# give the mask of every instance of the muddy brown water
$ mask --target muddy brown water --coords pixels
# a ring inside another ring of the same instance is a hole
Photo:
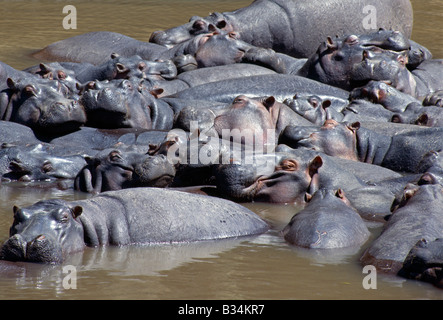
[[[429,284],[378,274],[376,289],[364,289],[363,284],[365,275],[358,259],[365,247],[355,250],[327,252],[298,249],[287,245],[279,235],[279,231],[298,209],[291,205],[246,204],[250,208],[272,224],[273,229],[264,235],[223,241],[176,245],[87,248],[84,252],[70,256],[63,265],[48,265],[0,262],[0,299],[443,299],[443,292]],[[86,1],[79,0],[71,3],[66,1],[0,1],[0,60],[18,69],[22,69],[39,63],[28,54],[55,41],[86,32],[104,30],[118,32],[147,42],[152,31],[183,24],[193,15],[205,16],[214,11],[229,11],[248,5],[250,1],[227,0],[223,1],[170,0]],[[0,243],[7,239],[12,219],[12,205],[26,206],[42,199],[61,198],[69,200],[86,198],[86,195],[68,190],[63,191],[43,185],[3,184],[0,188]],[[413,39],[429,48],[436,58],[443,58],[443,1],[431,0],[413,0],[414,24]],[[77,10],[77,30],[67,30],[63,29],[63,6],[73,3]],[[75,284],[65,277],[74,275],[68,266],[74,266],[76,273],[76,288],[68,288]],[[380,225],[368,224],[374,238],[380,231]]]

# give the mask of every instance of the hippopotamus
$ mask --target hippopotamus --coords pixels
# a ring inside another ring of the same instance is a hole
[[[391,30],[398,30],[410,37],[412,30],[412,7],[410,2],[405,0],[399,0],[388,2],[376,1],[369,6],[366,1],[348,1],[330,0],[323,2],[303,0],[256,0],[248,6],[231,12],[215,13],[203,18],[198,17],[183,25],[162,31],[156,31],[151,35],[150,42],[172,46],[194,37],[196,26],[196,21],[204,21],[199,25],[203,26],[211,24],[219,29],[238,32],[242,40],[255,46],[269,48],[299,58],[307,58],[316,51],[320,42],[328,36],[341,36],[352,33],[364,34],[379,28]],[[376,25],[367,27],[364,23],[371,13],[376,15]],[[251,23],[260,17],[261,23]]]
[[[361,256],[360,261],[365,265],[369,264],[374,266],[380,271],[396,274],[401,269],[404,262],[410,251],[416,244],[419,240],[424,239],[429,242],[442,237],[443,223],[441,212],[441,208],[443,199],[442,186],[434,184],[429,184],[418,186],[410,185],[405,189],[402,201],[398,207],[394,209],[392,213],[378,238],[374,240]]]
[[[279,145],[273,154],[257,154],[250,158],[240,160],[236,159],[230,163],[217,166],[214,171],[215,183],[220,196],[239,202],[248,202],[252,201],[274,203],[295,203],[301,205],[306,204],[306,199],[311,196],[320,188],[342,188],[346,192],[367,186],[364,180],[368,181],[371,174],[375,176],[379,175],[366,168],[350,166],[349,163],[337,162],[334,157],[330,157],[322,153],[309,150],[298,149],[290,150],[286,147]],[[386,178],[396,176],[391,173],[383,172]]]
[[[81,96],[81,102],[84,106],[87,117],[86,125],[93,127],[110,129],[115,128],[135,128],[168,130],[172,127],[173,115],[172,111],[168,105],[158,103],[154,96],[155,92],[147,88],[141,83],[136,80],[120,79],[115,79],[110,81],[96,81],[91,83],[86,89]]]
[[[144,59],[137,55],[126,57],[113,53],[108,61],[96,66],[89,63],[57,62],[49,63],[49,66],[59,64],[65,68],[72,71],[79,82],[83,84],[89,81],[99,80],[128,79],[133,77],[141,79],[151,77],[157,79],[172,79],[176,77],[177,73],[177,69],[175,65],[171,60],[161,61],[152,61]]]
[[[117,190],[136,187],[165,187],[169,185],[174,177],[176,172],[174,165],[168,161],[167,157],[161,154],[153,156],[145,153],[115,149],[105,149],[94,156],[86,159],[87,164],[79,170],[75,178],[74,187],[75,190],[92,193],[98,193],[113,190]]]
[[[362,245],[369,237],[370,233],[365,223],[356,210],[352,206],[342,190],[318,189],[304,208],[293,216],[288,224],[282,231],[284,239],[290,244],[302,247],[314,249],[332,249],[349,247]]]
[[[294,112],[286,105],[275,100],[273,96],[256,99],[251,99],[244,95],[240,95],[234,99],[230,107],[222,113],[215,117],[213,127],[217,134],[224,139],[235,139],[240,143],[246,143],[262,147],[269,146],[272,148],[281,132],[289,125],[297,126],[298,125],[307,125],[309,122]],[[230,135],[226,137],[226,132]]]
[[[125,57],[129,57],[137,55],[144,59],[153,61],[161,56],[168,49],[163,46],[152,43],[143,42],[119,33],[104,31],[96,31],[82,34],[55,42],[38,51],[33,53],[33,57],[39,60],[39,61],[89,63],[93,65],[100,65],[111,59],[112,55],[115,54]]]
[[[28,126],[35,131],[33,132],[54,135],[60,135],[75,131],[81,126],[86,123],[86,114],[84,109],[76,97],[68,98],[62,92],[58,91],[58,85],[51,80],[45,79],[38,79],[30,73],[28,77],[15,80],[8,78],[7,82],[9,89],[5,90],[0,93],[0,119],[15,122]]]
[[[74,71],[57,62],[53,62],[51,63],[40,63],[39,65],[28,68],[24,70],[24,71],[38,76],[45,79],[53,80],[57,81],[64,90],[62,92],[68,97],[74,96],[78,94],[78,89],[81,85],[81,82],[77,79]]]
[[[0,120],[0,142],[12,145],[25,144],[35,144],[41,142],[35,135],[32,129],[27,126],[18,123],[7,121]]]
[[[67,148],[83,148],[85,154],[92,156],[96,155],[97,151],[101,151],[108,148],[115,148],[119,146],[131,146],[135,148],[139,147],[144,149],[148,148],[150,144],[160,144],[165,138],[168,132],[160,130],[154,130],[135,128],[101,129],[86,127],[82,127],[77,131],[61,136],[48,141],[51,145],[59,146],[63,146]]]
[[[443,146],[440,138],[442,133],[442,127],[425,128],[421,127],[416,128],[410,127],[406,130],[398,132],[394,131],[390,133],[386,132],[380,133],[375,130],[362,127],[359,122],[351,123],[344,122],[340,123],[334,120],[326,120],[323,126],[296,127],[292,126],[287,126],[280,136],[279,143],[283,143],[293,148],[302,148],[312,149],[326,153],[327,155],[379,165],[392,170],[402,172],[415,172],[420,161],[425,154],[433,150],[441,150]]]
[[[71,202],[57,199],[40,201],[28,207],[23,208],[13,207],[14,221],[10,229],[10,237],[3,245],[0,252],[2,260],[46,263],[62,263],[67,255],[84,250],[85,246],[99,246],[114,245],[119,246],[135,244],[176,243],[212,240],[261,234],[267,231],[269,227],[259,216],[242,206],[226,200],[172,190],[153,188],[132,188],[123,190],[106,192],[89,199]]]
[[[349,101],[331,96],[305,95],[305,96],[297,94],[292,98],[286,99],[282,102],[289,106],[294,111],[312,123],[317,125],[321,125],[328,119],[333,119],[340,122],[343,118],[342,112],[348,105]]]
[[[14,180],[29,182],[29,181],[44,180],[70,179],[74,179],[77,173],[87,164],[82,154],[70,153],[68,152],[64,155],[57,154],[53,147],[46,144],[39,143],[39,144],[20,146],[8,146],[0,149],[0,172],[2,180],[10,181]]]
[[[237,96],[242,95],[250,97],[254,97],[273,96],[276,100],[281,102],[289,98],[293,98],[294,94],[307,95],[332,96],[343,99],[348,99],[349,95],[348,91],[315,81],[307,78],[295,75],[277,74],[263,74],[253,76],[216,81],[199,85],[189,88],[168,96],[172,98],[195,100],[205,100],[231,103]]]
[[[420,239],[410,251],[405,259],[401,270],[399,270],[398,275],[406,278],[418,280],[430,283],[439,288],[443,288],[442,276],[443,258],[442,246],[443,242],[443,238],[438,238],[432,241],[429,241],[425,239]]]
[[[351,91],[349,99],[352,101],[358,99],[364,99],[377,104],[381,104],[385,108],[390,111],[393,112],[401,113],[405,111],[409,104],[413,103],[420,104],[422,103],[419,100],[410,95],[400,91],[386,82],[380,81],[371,80],[365,85],[361,87],[356,88]]]

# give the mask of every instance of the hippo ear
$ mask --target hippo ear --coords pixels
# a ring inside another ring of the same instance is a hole
[[[17,90],[16,82],[11,78],[8,78],[6,82],[7,82],[8,87],[13,90]]]
[[[427,114],[425,113],[423,113],[415,122],[416,125],[426,126],[428,122],[429,119]]]
[[[360,127],[360,122],[355,122],[349,125],[347,125],[348,128],[355,133]]]
[[[120,57],[120,55],[116,53],[111,53],[111,59],[114,59]]]
[[[83,210],[84,209],[80,206],[76,206],[72,208],[70,208],[73,218],[75,219],[82,214]]]
[[[116,71],[119,73],[123,73],[127,71],[128,71],[126,66],[124,64],[120,63],[116,63],[115,68],[116,66]]]
[[[318,169],[323,165],[323,161],[321,157],[322,156],[316,156],[311,162],[309,165],[309,174],[311,177],[311,181],[309,187],[309,194],[314,194],[319,188],[320,183],[319,178]]]
[[[276,100],[275,99],[273,96],[272,96],[265,98],[263,101],[263,105],[268,109],[274,105]]]
[[[164,91],[164,89],[160,88],[154,88],[149,91],[155,98],[158,98]]]
[[[343,199],[345,195],[344,191],[343,190],[339,188],[336,192],[335,194],[338,198]]]

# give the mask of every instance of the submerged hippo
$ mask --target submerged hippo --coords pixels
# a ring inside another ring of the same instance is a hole
[[[409,253],[405,260],[402,269],[397,273],[401,276],[412,279],[428,282],[439,288],[443,288],[443,272],[442,274],[443,266],[443,238],[439,238],[433,241],[428,241],[424,239],[419,240]]]
[[[244,207],[226,200],[199,195],[170,190],[151,188],[136,188],[124,190],[107,192],[87,200],[68,202],[61,200],[44,200],[25,208],[14,207],[14,221],[10,229],[10,237],[2,246],[0,255],[3,260],[51,263],[61,263],[68,254],[83,250],[85,246],[119,245],[188,242],[219,239],[259,234],[268,230],[268,225],[254,213]]]
[[[370,233],[359,213],[352,207],[342,190],[334,191],[326,189],[319,189],[312,197],[304,209],[293,216],[290,222],[282,231],[285,240],[294,245],[309,248],[319,248],[326,249],[341,248],[362,245],[368,238]]]
[[[418,186],[410,186],[405,189],[402,201],[398,207],[393,212],[379,237],[368,247],[360,259],[363,264],[371,264],[381,271],[392,273],[397,273],[401,268],[408,254],[412,248],[419,240],[424,239],[427,241],[432,241],[443,236],[443,216],[441,212],[441,207],[443,203],[442,185],[432,184]]]
[[[386,1],[376,1],[370,4],[362,0],[354,1],[332,0],[325,1],[291,0],[255,0],[248,6],[231,12],[215,13],[203,18],[195,17],[187,24],[162,31],[156,31],[151,36],[150,41],[159,44],[172,46],[190,39],[211,24],[219,29],[239,32],[242,40],[259,47],[271,48],[277,51],[301,58],[309,57],[317,48],[319,43],[328,36],[342,36],[353,32],[358,33],[365,33],[380,28],[399,30],[410,37],[412,29],[412,7],[410,1],[404,0]],[[371,18],[371,14],[376,16],[376,25],[367,26],[364,22]]]

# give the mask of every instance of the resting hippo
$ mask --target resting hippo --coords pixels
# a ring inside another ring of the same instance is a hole
[[[215,117],[213,128],[222,139],[235,139],[236,142],[260,146],[269,146],[273,149],[279,135],[288,125],[306,125],[310,123],[291,110],[287,105],[280,103],[272,96],[259,99],[250,99],[242,94],[234,99],[230,107],[224,112]],[[229,136],[225,135],[229,132]]]
[[[360,259],[363,264],[368,264],[373,265],[381,271],[392,273],[397,273],[401,268],[405,259],[412,248],[418,241],[424,238],[428,241],[432,241],[443,236],[443,217],[441,213],[441,207],[443,203],[443,197],[442,186],[438,185],[423,185],[421,186],[413,186],[405,189],[403,199],[398,208],[394,210],[383,230],[379,237],[369,246]]]
[[[242,40],[258,47],[271,48],[278,52],[285,53],[298,58],[308,58],[317,48],[319,43],[328,36],[341,36],[352,33],[361,34],[379,28],[398,30],[410,37],[412,29],[412,7],[410,2],[405,0],[397,0],[388,2],[376,1],[370,4],[362,0],[355,1],[329,0],[325,2],[302,0],[256,0],[251,5],[231,12],[215,13],[204,18],[196,18],[206,24],[212,24],[220,29],[239,32]],[[150,41],[158,44],[173,45],[189,39],[195,35],[195,19],[191,19],[190,23],[163,31],[158,31],[152,34]],[[374,19],[371,26],[366,26],[369,18]],[[258,17],[260,18],[260,23],[253,23]]]
[[[74,179],[78,172],[85,166],[86,162],[82,154],[71,153],[67,150],[65,155],[56,154],[59,152],[53,150],[53,146],[40,144],[21,146],[13,146],[5,147],[0,149],[0,172],[2,180],[12,180],[27,181],[44,180],[67,179]]]
[[[297,127],[289,126],[284,130],[280,136],[279,143],[284,143],[293,148],[302,148],[312,149],[323,152],[329,155],[354,160],[380,165],[395,171],[404,172],[416,172],[416,169],[423,156],[432,150],[437,151],[443,149],[443,143],[440,138],[442,133],[442,127],[426,128],[413,126],[402,132],[378,133],[382,131],[363,128],[359,122],[350,124],[345,122],[339,123],[334,120],[328,120],[320,127],[316,126],[306,127]]]
[[[86,122],[86,115],[82,105],[79,103],[78,98],[68,98],[62,93],[57,90],[58,86],[50,80],[44,79],[38,79],[31,75],[26,78],[17,80],[8,78],[8,82],[9,89],[1,92],[0,103],[0,119],[20,123],[30,127],[37,133],[42,133],[54,135],[59,135],[74,131]]]
[[[0,255],[3,260],[51,263],[61,263],[67,255],[84,249],[85,245],[90,246],[168,243],[200,241],[245,236],[263,233],[268,230],[268,225],[254,213],[242,206],[222,199],[170,190],[153,188],[136,188],[104,193],[87,200],[67,202],[62,200],[44,200],[25,208],[14,207],[14,221],[10,229],[10,237],[2,246]]]
[[[439,288],[443,288],[443,276],[442,272],[443,262],[443,238],[439,238],[432,241],[428,241],[424,239],[419,240],[409,253],[405,260],[401,269],[398,274],[406,278],[429,282]]]
[[[266,74],[247,77],[222,80],[196,86],[171,95],[168,97],[193,100],[205,100],[231,103],[237,96],[242,95],[253,97],[273,96],[278,101],[283,101],[286,99],[291,98],[296,94],[307,95],[307,94],[323,96],[333,96],[343,99],[348,99],[349,95],[348,91],[324,84],[301,76],[278,74]]]
[[[83,192],[96,193],[113,190],[117,190],[132,187],[164,187],[170,184],[175,174],[175,168],[164,155],[151,156],[147,154],[140,153],[115,149],[105,149],[92,158],[87,158],[88,164],[79,170],[75,179],[74,188]]]
[[[358,213],[350,204],[342,190],[334,191],[326,189],[320,189],[311,198],[305,208],[293,216],[290,222],[282,231],[285,240],[294,245],[307,248],[326,249],[342,248],[362,245],[368,238],[370,233],[364,222]]]
[[[91,82],[81,97],[81,102],[84,106],[87,117],[87,125],[93,127],[110,129],[115,128],[171,129],[173,117],[172,111],[168,105],[159,103],[153,94],[155,91],[149,90],[135,78],[130,80],[126,79],[116,79],[109,81],[99,81]]]

